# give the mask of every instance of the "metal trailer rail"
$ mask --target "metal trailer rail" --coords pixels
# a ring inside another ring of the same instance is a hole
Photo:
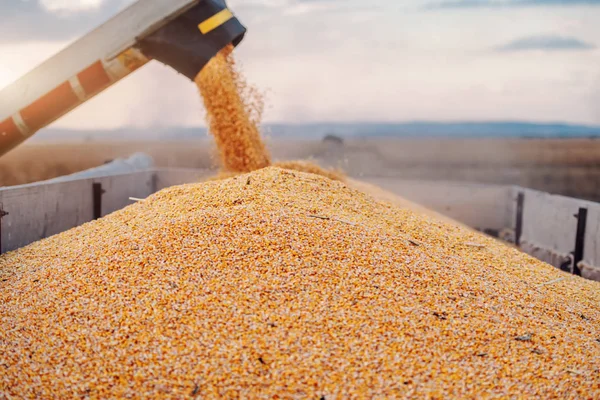
[[[600,281],[600,203],[592,202],[509,185],[494,185],[431,181],[407,181],[384,178],[369,180],[381,187],[488,234],[514,244],[523,251],[562,270],[594,280]]]
[[[387,178],[371,178],[370,182],[474,228],[518,245],[523,251],[566,271],[591,279],[600,281],[600,204],[546,193],[514,186],[473,184],[446,182],[409,181]],[[144,198],[164,188],[180,184],[201,181],[210,175],[210,171],[189,169],[152,169],[138,172],[61,182],[44,182],[12,187],[0,188],[0,252],[12,251],[39,240],[94,220],[132,204],[131,198]]]

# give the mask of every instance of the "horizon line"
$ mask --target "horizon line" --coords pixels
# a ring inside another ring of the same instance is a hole
[[[600,129],[600,124],[585,123],[558,121],[544,121],[507,119],[507,120],[492,119],[490,120],[411,120],[389,121],[317,121],[297,122],[275,121],[269,121],[259,124],[264,126],[275,125],[301,126],[320,125],[416,125],[420,124],[443,125],[493,125],[508,124],[538,126],[558,126]],[[109,128],[72,128],[50,127],[45,128],[44,130],[87,131],[113,131],[125,129],[134,130],[144,130],[155,129],[159,130],[172,129],[207,129],[208,127],[204,125],[196,125],[192,126],[180,125],[158,126],[139,127],[131,125],[126,125],[121,127]]]

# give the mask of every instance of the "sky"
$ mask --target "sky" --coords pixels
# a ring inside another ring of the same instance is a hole
[[[248,30],[247,36],[236,50],[236,55],[248,80],[266,93],[267,107],[264,121],[295,123],[318,122],[387,122],[425,120],[454,121],[516,120],[600,124],[600,0],[228,0],[229,6]],[[204,125],[204,111],[196,88],[189,80],[157,62],[153,62],[53,124],[57,128],[86,129],[107,129],[131,126],[142,128]],[[4,16],[0,34],[0,88],[8,84],[133,2],[129,0],[0,0],[0,14]]]

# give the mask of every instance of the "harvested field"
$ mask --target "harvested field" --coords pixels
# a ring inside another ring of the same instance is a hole
[[[23,145],[5,155],[0,158],[0,186],[10,186],[35,182],[73,173],[96,167],[116,158],[126,158],[139,150],[152,156],[159,167],[214,168],[215,163],[213,155],[215,151],[213,144],[207,140],[190,143],[164,142],[127,142],[117,143],[113,142],[91,143],[52,143]]]
[[[568,275],[478,233],[377,200],[342,183],[311,174],[269,168],[231,179],[171,188],[104,218],[0,257],[0,395],[45,398],[91,397],[234,398],[371,398],[375,397],[438,398],[523,397],[532,398],[600,398],[600,284]]]
[[[349,176],[366,178],[393,177],[402,179],[450,180],[489,183],[514,184],[559,194],[600,201],[600,159],[600,140],[576,139],[563,140],[503,139],[419,140],[391,139],[346,140],[343,146],[334,147],[317,140],[271,139],[267,144],[274,161],[312,158],[323,167],[341,167]],[[74,172],[99,165],[110,158],[127,157],[137,151],[143,151],[155,158],[157,165],[163,167],[208,168],[216,169],[219,164],[219,155],[212,140],[185,141],[111,142],[26,144],[0,158],[0,186],[32,182]]]

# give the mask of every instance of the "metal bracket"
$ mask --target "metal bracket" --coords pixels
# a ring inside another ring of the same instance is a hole
[[[153,194],[157,192],[158,188],[158,176],[156,172],[155,171],[152,175],[151,180],[151,193]]]
[[[523,192],[519,192],[517,198],[516,222],[515,227],[515,242],[516,246],[520,246],[523,224],[523,220],[524,204],[525,196]]]
[[[8,215],[10,214],[3,209],[3,205],[4,204],[0,203],[0,254],[2,254],[2,218]]]
[[[93,183],[92,192],[93,190],[93,219],[96,220],[102,218],[102,197],[105,192],[102,187],[102,183]]]
[[[578,219],[576,235],[575,240],[575,249],[573,255],[573,274],[581,276],[581,271],[579,267],[579,263],[583,260],[584,256],[584,250],[586,230],[587,220],[587,213],[589,211],[585,208],[579,208],[579,212],[575,215]]]
[[[572,268],[574,255],[572,251],[567,258],[560,264],[559,269],[564,272],[570,273],[574,273],[573,272]]]

